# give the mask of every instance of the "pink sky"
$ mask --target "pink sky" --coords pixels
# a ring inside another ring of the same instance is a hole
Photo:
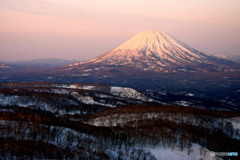
[[[240,0],[145,0],[114,0],[91,0],[87,1],[71,0],[0,0],[0,61],[27,60],[42,58],[56,58],[85,60],[93,58],[106,52],[120,45],[138,33],[143,30],[164,31],[196,49],[209,54],[240,55]]]

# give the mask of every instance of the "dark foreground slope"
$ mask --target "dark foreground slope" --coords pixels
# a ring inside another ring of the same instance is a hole
[[[0,112],[0,155],[1,159],[101,159],[156,159],[154,155],[149,149],[161,146],[165,148],[171,148],[173,154],[179,151],[189,156],[198,153],[200,158],[209,159],[209,150],[217,152],[240,152],[239,144],[240,142],[239,128],[235,128],[232,124],[238,122],[235,117],[240,115],[237,113],[212,111],[176,106],[165,106],[139,105],[111,109],[79,121],[73,121],[67,118],[59,117],[40,112],[36,113],[31,113],[26,109],[21,107],[21,111],[13,110],[11,106]],[[200,144],[199,150],[192,150],[194,144]],[[104,124],[111,116],[112,124]],[[231,157],[231,159],[237,159],[238,157]],[[230,157],[222,157],[226,160]],[[100,126],[93,126],[97,123]],[[102,123],[99,119],[104,120]]]

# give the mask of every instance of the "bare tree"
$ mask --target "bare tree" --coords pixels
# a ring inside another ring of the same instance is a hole
[[[68,145],[70,145],[71,146],[74,140],[73,135],[74,134],[70,132],[72,131],[68,131],[67,134],[67,141]]]
[[[123,155],[123,151],[119,150],[121,151],[118,151],[118,160],[121,160],[121,158],[124,154]]]
[[[137,156],[137,160],[139,160],[141,155],[143,154],[143,149],[138,149],[137,151],[136,149]]]
[[[202,154],[204,147],[202,145],[199,149],[200,151],[200,156]]]
[[[135,160],[135,149],[133,149],[130,155],[130,159],[133,160]]]
[[[192,147],[192,144],[189,142],[187,146],[188,151],[188,155],[190,155],[190,151],[191,152],[194,150],[190,147]]]
[[[204,148],[203,152],[204,154],[204,159],[205,157],[207,152]]]

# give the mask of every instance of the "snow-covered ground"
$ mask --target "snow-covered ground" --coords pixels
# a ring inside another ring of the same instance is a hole
[[[211,150],[210,152],[207,148],[202,147],[195,143],[190,144],[192,145],[188,156],[188,149],[184,148],[182,152],[178,147],[173,148],[165,147],[159,145],[154,148],[150,147],[142,147],[136,146],[128,151],[128,154],[125,150],[125,149],[124,145],[121,150],[116,149],[115,151],[107,149],[106,153],[112,158],[110,159],[117,159],[120,150],[123,154],[122,159],[128,160],[132,159],[136,160],[139,157],[140,160],[144,160],[144,158],[147,160],[222,160],[222,158],[218,157],[211,157],[210,154]],[[135,152],[134,153],[134,154],[131,153]]]
[[[117,87],[111,87],[111,89],[110,93],[117,96],[131,98],[137,99],[142,101],[153,102],[154,100],[150,98],[149,98],[143,94],[138,92],[135,90],[131,88]]]
[[[236,136],[235,134],[233,138],[235,138],[239,140],[240,140],[240,117],[232,117],[234,118],[229,118],[225,119],[226,121],[227,122],[228,122],[232,125],[233,129],[237,131]]]
[[[240,131],[240,117],[233,117],[235,118],[231,118],[227,119],[228,122],[232,122],[230,123],[232,124],[234,129],[239,129]]]
[[[204,150],[201,155],[200,152],[200,150],[201,146],[197,144],[193,143],[192,146],[190,154],[188,156],[188,151],[185,147],[183,151],[180,151],[179,148],[174,148],[173,150],[170,148],[166,148],[162,146],[157,146],[153,149],[154,148],[144,148],[145,150],[149,150],[156,158],[158,160],[202,160],[216,160],[217,158],[217,157],[214,157],[214,158],[210,156],[210,152],[208,149],[204,148]],[[220,160],[222,159],[218,157],[218,158],[218,160]],[[204,155],[205,151],[206,153],[204,157]]]
[[[94,101],[93,97],[89,96],[86,96],[80,95],[76,92],[72,92],[71,95],[73,96],[81,102],[87,104],[92,104],[105,106],[110,107],[116,107],[116,105],[107,104],[103,103],[101,103]]]

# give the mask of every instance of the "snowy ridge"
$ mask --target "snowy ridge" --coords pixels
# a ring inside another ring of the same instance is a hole
[[[138,92],[135,90],[131,88],[117,87],[111,87],[111,89],[110,93],[117,96],[124,97],[132,98],[137,99],[143,101],[151,102],[155,102],[155,100],[151,98],[149,98],[143,94]]]
[[[10,66],[5,64],[6,63],[2,63],[1,65],[0,63],[0,69],[5,69],[14,68]]]
[[[158,101],[148,97],[144,94],[137,91],[131,88],[116,87],[105,85],[95,85],[97,86],[91,85],[68,84],[54,83],[28,83],[30,84],[24,83],[26,84],[10,84],[1,86],[1,89],[7,89],[11,90],[11,94],[5,93],[0,93],[0,106],[17,106],[27,108],[35,108],[39,109],[43,111],[47,111],[61,116],[62,115],[68,114],[72,115],[77,114],[86,114],[86,108],[80,110],[82,104],[102,106],[114,108],[115,107],[131,104],[141,104],[147,102],[162,103]],[[62,107],[70,105],[75,106],[71,109],[66,110],[66,107]],[[0,111],[4,111],[5,109],[0,107]],[[27,95],[23,94],[26,92],[30,94]]]
[[[89,90],[93,90],[105,92],[110,94],[124,98],[130,98],[140,100],[146,102],[159,102],[153,99],[148,97],[142,93],[139,92],[134,89],[125,87],[112,87],[114,86],[109,87],[105,87],[105,88],[97,86],[78,86],[75,88]]]
[[[87,96],[79,95],[77,92],[73,92],[70,94],[81,102],[87,104],[92,104],[105,106],[110,107],[116,107],[116,105],[106,104],[101,103],[94,101],[93,97],[89,96]]]

